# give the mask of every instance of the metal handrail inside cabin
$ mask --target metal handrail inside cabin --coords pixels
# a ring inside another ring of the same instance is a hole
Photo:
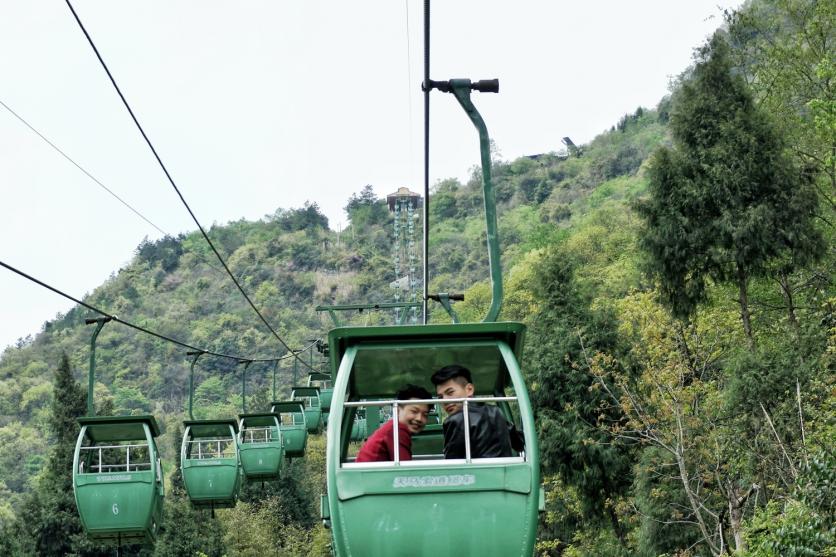
[[[98,456],[98,464],[91,464],[89,473],[84,470],[84,461],[79,462],[79,473],[83,474],[87,473],[94,474],[122,472],[141,471],[144,469],[151,470],[151,460],[131,463],[130,454],[130,448],[141,448],[148,449],[148,443],[140,443],[142,444],[112,445],[102,445],[84,446],[80,447],[80,451],[95,451],[93,456]],[[109,456],[113,455],[118,456],[123,448],[125,451],[125,458],[123,462],[114,464],[102,464],[103,456]],[[106,449],[109,453],[103,454]],[[116,448],[118,451],[111,451]]]
[[[465,463],[472,464],[469,422],[469,414],[468,407],[469,403],[498,402],[518,401],[517,396],[488,397],[484,396],[477,397],[420,399],[367,401],[344,402],[344,407],[391,406],[393,419],[398,415],[398,407],[402,404],[425,404],[432,405],[441,403],[456,402],[463,403],[465,439]],[[399,427],[393,427],[394,466],[400,466],[399,438]]]

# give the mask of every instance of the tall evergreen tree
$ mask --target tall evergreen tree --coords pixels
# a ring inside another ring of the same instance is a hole
[[[556,246],[544,260],[538,274],[537,297],[540,301],[538,313],[532,321],[526,367],[535,370],[533,398],[537,419],[541,453],[545,472],[558,472],[564,482],[576,488],[580,496],[584,517],[589,520],[606,519],[621,542],[625,544],[625,531],[611,503],[631,485],[633,456],[629,447],[612,437],[602,425],[616,423],[623,419],[620,409],[612,406],[601,391],[594,388],[595,379],[588,371],[587,358],[598,352],[616,355],[618,351],[615,319],[609,312],[591,309],[591,296],[585,293],[575,276],[577,264],[566,251]]]
[[[670,123],[673,139],[673,148],[661,148],[655,153],[650,172],[649,197],[637,206],[647,224],[641,243],[649,256],[649,272],[659,278],[664,299],[677,317],[689,317],[704,298],[707,279],[737,285],[741,320],[750,345],[754,344],[748,290],[750,279],[767,274],[769,263],[782,258],[801,264],[817,257],[823,249],[821,236],[812,223],[817,200],[809,177],[794,165],[767,114],[757,108],[743,79],[732,70],[727,42],[718,32],[698,53],[698,60],[691,74],[675,93]]]
[[[175,468],[171,476],[170,489],[166,496],[166,503],[164,509],[164,519],[161,525],[160,534],[154,549],[154,557],[191,557],[195,555],[204,555],[208,557],[219,557],[225,553],[223,541],[223,530],[217,519],[212,517],[208,511],[194,509],[186,493],[182,474],[180,448],[183,432],[180,428],[174,440],[173,451],[176,456]]]
[[[15,536],[18,541],[17,551],[22,555],[60,556],[71,555],[84,555],[89,556],[110,554],[97,549],[85,538],[73,496],[72,471],[75,444],[79,431],[77,418],[86,412],[86,394],[73,377],[67,355],[63,354],[54,376],[53,395],[49,425],[51,447],[45,468],[41,474],[34,490],[29,493],[20,510],[15,526]]]

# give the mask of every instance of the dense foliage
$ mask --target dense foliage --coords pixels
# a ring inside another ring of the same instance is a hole
[[[833,238],[836,219],[836,100],[833,87],[834,0],[759,0],[727,16],[726,28],[698,51],[694,62],[655,109],[640,108],[580,149],[493,162],[506,293],[501,318],[528,323],[524,366],[537,415],[547,504],[538,535],[538,555],[753,555],[836,555],[836,380],[836,329]],[[189,362],[183,350],[114,323],[99,335],[96,398],[103,411],[155,414],[163,432],[159,442],[167,468],[166,521],[156,547],[130,547],[126,553],[149,555],[328,555],[328,533],[318,522],[318,499],[324,480],[324,439],[314,435],[304,460],[294,461],[281,481],[247,486],[237,507],[210,515],[190,509],[176,465],[187,395]],[[23,339],[0,355],[0,439],[7,449],[0,457],[0,553],[15,555],[99,555],[81,534],[69,487],[71,447],[85,402],[78,381],[86,370],[90,329],[84,326],[85,310],[76,308],[48,322],[34,339]],[[347,199],[350,227],[334,232],[314,202],[297,209],[280,209],[256,222],[239,221],[213,227],[209,234],[264,315],[294,349],[306,346],[330,325],[312,309],[319,304],[380,302],[392,299],[392,215],[368,185]],[[163,334],[218,352],[245,357],[272,357],[283,353],[223,273],[199,234],[141,242],[135,258],[85,300]],[[479,171],[469,181],[443,180],[434,185],[430,214],[430,290],[466,293],[455,309],[464,320],[481,320],[490,302]],[[228,417],[240,409],[240,368],[234,361],[204,356],[197,366],[195,417]],[[265,408],[271,397],[271,365],[254,364],[249,369],[248,408]],[[285,359],[277,372],[280,397],[305,372]],[[368,312],[341,316],[352,323],[391,323],[392,314]],[[450,318],[436,306],[431,319],[441,322]]]

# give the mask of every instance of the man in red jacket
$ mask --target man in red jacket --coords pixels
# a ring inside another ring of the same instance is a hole
[[[427,422],[427,417],[429,410],[429,405],[424,403],[399,404],[397,420],[398,426],[399,461],[412,460],[411,445],[411,436],[423,430]],[[354,462],[373,462],[394,461],[394,419],[388,421],[375,431],[367,440],[361,448]],[[409,384],[396,393],[397,400],[426,399],[432,398],[431,394],[425,389],[419,386]]]

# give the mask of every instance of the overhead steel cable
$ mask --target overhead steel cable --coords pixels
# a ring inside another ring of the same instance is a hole
[[[73,159],[9,106],[0,99],[0,104],[9,112],[45,142],[87,176],[121,203],[166,237],[175,237],[159,227],[115,193]],[[203,254],[198,254],[207,266],[220,273],[224,273],[221,269],[217,267],[210,262],[205,260]]]
[[[423,243],[422,247],[423,255],[423,324],[427,324],[428,318],[428,299],[429,265],[428,261],[429,249],[429,160],[430,134],[430,94],[432,89],[430,75],[430,0],[424,0],[424,79],[422,85],[422,89],[424,93],[424,189],[423,212]]]
[[[259,318],[283,347],[292,353],[291,347],[283,340],[258,309],[229,268],[221,255],[212,242],[177,186],[147,135],[142,127],[103,59],[89,34],[80,19],[69,0],[65,0],[77,23],[84,34],[115,89],[138,129],[170,183],[208,244],[236,286]],[[306,362],[296,355],[299,362],[308,369],[315,370]]]
[[[117,316],[78,299],[0,260],[0,266],[29,280],[77,304],[112,320],[141,332],[194,351],[198,351],[205,354],[237,361],[270,362],[279,361],[294,356],[293,351],[289,349],[289,353],[279,357],[265,358],[253,358],[222,353],[197,347],[156,332],[122,319]],[[300,351],[305,351],[316,343],[314,342]]]
[[[408,119],[408,149],[409,173],[410,179],[414,179],[413,140],[413,131],[414,127],[413,120],[413,111],[411,91],[412,91],[412,82],[411,55],[410,48],[411,42],[410,38],[409,5],[409,0],[404,0],[406,41],[407,75],[407,97]]]
[[[155,224],[119,196],[74,160],[62,150],[4,102],[0,99],[0,104],[10,113],[37,135],[45,142],[103,189],[143,220],[165,236],[172,236]]]

